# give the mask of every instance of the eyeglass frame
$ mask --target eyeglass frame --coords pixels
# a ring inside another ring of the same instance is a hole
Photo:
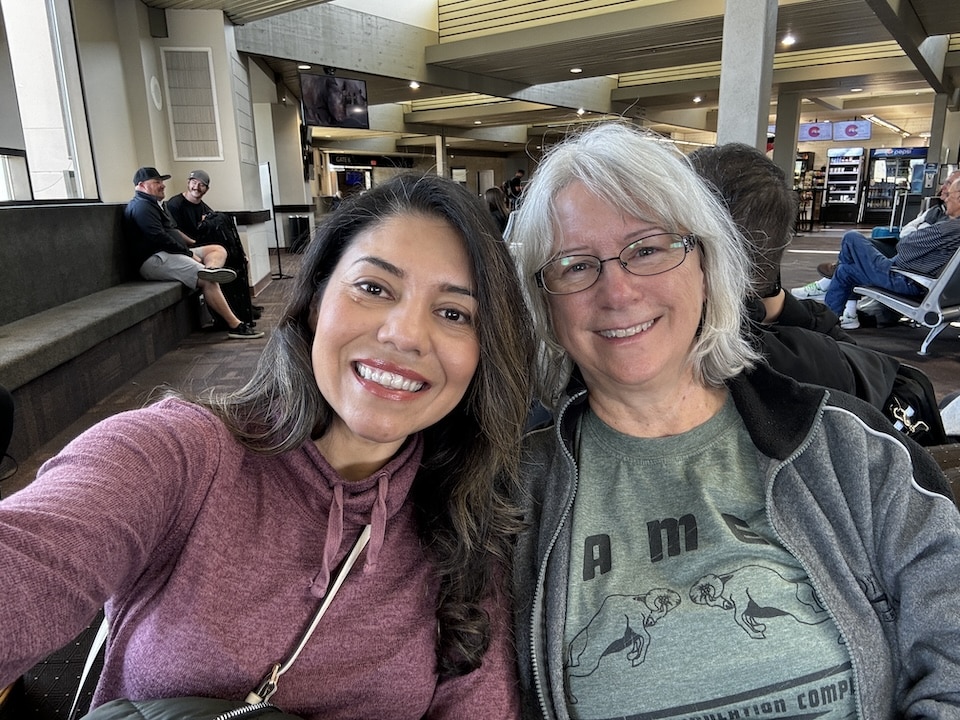
[[[610,261],[618,260],[621,267],[633,277],[651,277],[669,272],[681,266],[689,253],[701,244],[701,239],[693,233],[658,232],[648,234],[629,243],[623,247],[618,255],[605,259],[586,253],[580,253],[553,257],[542,265],[533,275],[538,287],[548,294],[558,296],[569,295],[584,291],[596,285],[603,271],[603,264]],[[679,262],[672,267],[653,273],[639,275],[629,270],[627,266],[622,259],[622,254],[630,247],[648,238],[659,235],[669,235],[679,238],[683,246],[684,252]],[[544,270],[550,265],[564,257],[579,257],[592,258],[598,261],[598,270],[592,282],[584,287],[568,292],[555,292],[546,287],[543,277]]]

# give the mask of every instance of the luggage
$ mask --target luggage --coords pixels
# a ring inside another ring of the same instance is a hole
[[[229,306],[240,321],[253,326],[255,321],[250,292],[248,263],[236,225],[231,216],[219,212],[208,213],[198,228],[201,232],[201,236],[197,241],[198,245],[219,244],[227,250],[227,260],[224,266],[237,272],[237,278],[229,283],[222,284],[221,288]],[[214,314],[214,329],[228,329],[226,322]]]

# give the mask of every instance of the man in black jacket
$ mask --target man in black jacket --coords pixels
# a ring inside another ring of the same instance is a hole
[[[133,246],[133,257],[142,277],[148,280],[177,280],[192,289],[200,289],[208,305],[227,322],[230,338],[251,339],[262,337],[263,333],[242,322],[232,311],[220,287],[220,283],[230,282],[236,278],[236,272],[223,266],[227,256],[224,247],[216,245],[196,246],[194,240],[178,230],[176,223],[161,204],[165,194],[165,182],[171,175],[162,175],[154,167],[140,167],[134,175],[135,194],[124,210],[124,229]]]

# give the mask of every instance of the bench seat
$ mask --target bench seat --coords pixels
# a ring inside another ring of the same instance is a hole
[[[138,281],[124,283],[28,316],[0,327],[0,383],[12,391],[123,331],[183,299],[188,292],[179,282]]]

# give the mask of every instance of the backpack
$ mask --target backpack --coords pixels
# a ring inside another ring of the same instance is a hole
[[[917,368],[901,363],[896,375],[890,395],[885,404],[884,412],[897,429],[920,444],[926,447],[947,444],[947,438],[933,387],[926,375]]]

